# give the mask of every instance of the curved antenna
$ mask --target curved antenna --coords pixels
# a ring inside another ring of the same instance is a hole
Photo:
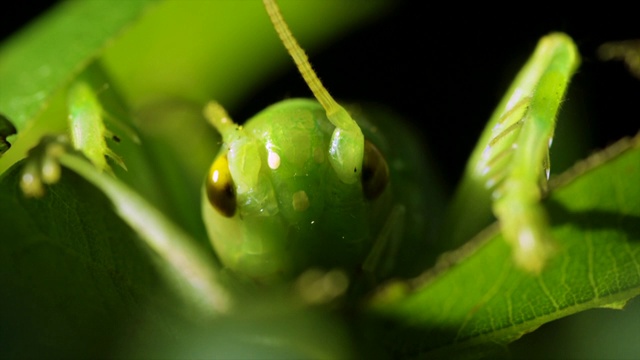
[[[336,174],[344,183],[351,184],[357,182],[360,178],[364,154],[364,137],[360,128],[345,109],[336,102],[324,87],[310,65],[308,58],[291,33],[282,16],[275,0],[263,0],[265,7],[274,26],[281,40],[296,64],[300,73],[318,101],[326,112],[327,119],[336,127],[332,135],[329,148],[329,159]]]
[[[280,38],[304,79],[318,101],[325,110],[329,119],[336,127],[343,128],[350,128],[354,125],[358,126],[348,114],[344,108],[336,102],[323,85],[313,69],[305,52],[300,46],[292,34],[288,26],[284,20],[278,6],[274,0],[263,0],[267,12]]]

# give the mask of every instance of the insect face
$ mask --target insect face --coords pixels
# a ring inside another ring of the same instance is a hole
[[[369,142],[362,182],[350,184],[343,182],[335,172],[328,158],[328,152],[334,128],[317,102],[309,100],[288,100],[270,107],[249,121],[245,127],[231,129],[228,142],[214,162],[205,185],[207,200],[203,204],[208,231],[216,249],[223,262],[229,267],[259,280],[296,274],[310,266],[356,268],[360,264],[372,238],[370,212],[375,200],[385,193],[388,169],[381,154]]]
[[[360,268],[388,214],[388,202],[383,201],[388,177],[388,167],[380,153],[371,143],[366,143],[360,127],[347,111],[332,98],[313,71],[304,52],[294,39],[274,1],[265,0],[264,4],[279,36],[317,100],[288,100],[272,106],[248,121],[245,127],[236,126],[219,105],[212,103],[205,110],[205,114],[222,135],[225,145],[214,164],[205,185],[204,218],[210,238],[223,263],[229,268],[257,280],[291,277],[310,267],[332,268],[341,267],[352,273]]]

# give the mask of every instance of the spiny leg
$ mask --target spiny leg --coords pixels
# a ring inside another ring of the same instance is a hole
[[[491,192],[493,212],[499,220],[505,240],[512,246],[515,260],[520,267],[531,272],[539,272],[555,247],[551,239],[551,232],[546,213],[541,203],[549,171],[549,148],[554,132],[557,113],[569,81],[579,62],[579,56],[575,45],[567,35],[554,33],[542,38],[534,53],[514,82],[502,104],[502,115],[484,131],[490,133],[484,145],[480,156],[474,166],[474,174]]]
[[[556,117],[570,78],[575,70],[579,60],[576,47],[566,35],[553,34],[541,40],[540,49],[548,58],[545,70],[541,73],[519,134],[511,161],[510,172],[500,187],[501,195],[495,201],[493,206],[494,212],[500,221],[504,237],[513,246],[516,263],[528,271],[539,272],[555,247],[552,240],[551,231],[545,210],[541,203],[544,187],[539,186],[542,178],[546,180],[548,161],[549,145],[554,133]]]

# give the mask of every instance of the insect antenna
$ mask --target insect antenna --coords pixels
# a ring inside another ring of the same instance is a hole
[[[357,182],[361,177],[364,154],[364,137],[360,128],[356,122],[344,108],[337,103],[324,87],[313,70],[304,51],[298,44],[285,22],[277,5],[274,0],[264,0],[264,4],[268,14],[280,38],[288,52],[296,64],[300,73],[318,101],[324,109],[328,120],[336,127],[332,135],[329,148],[329,160],[336,174],[344,183],[351,184]]]
[[[278,35],[295,63],[300,73],[318,101],[325,110],[330,121],[338,128],[351,128],[357,125],[344,108],[336,102],[323,85],[313,69],[305,52],[300,46],[292,34],[282,15],[278,6],[274,0],[264,0],[265,7]]]

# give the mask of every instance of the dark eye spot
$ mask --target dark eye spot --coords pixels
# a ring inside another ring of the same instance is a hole
[[[361,180],[364,194],[367,199],[372,200],[381,195],[385,189],[389,181],[389,169],[387,163],[382,154],[375,145],[368,140],[365,140],[364,155]]]
[[[11,144],[5,139],[9,136],[13,135],[17,133],[17,131],[13,124],[4,115],[0,114],[0,155],[2,154],[11,147]]]
[[[232,217],[235,213],[237,205],[234,184],[229,170],[227,154],[223,154],[217,158],[212,165],[207,176],[205,187],[209,203],[222,215],[226,217]]]
[[[112,138],[115,142],[120,143],[121,140],[117,135],[113,135]]]

